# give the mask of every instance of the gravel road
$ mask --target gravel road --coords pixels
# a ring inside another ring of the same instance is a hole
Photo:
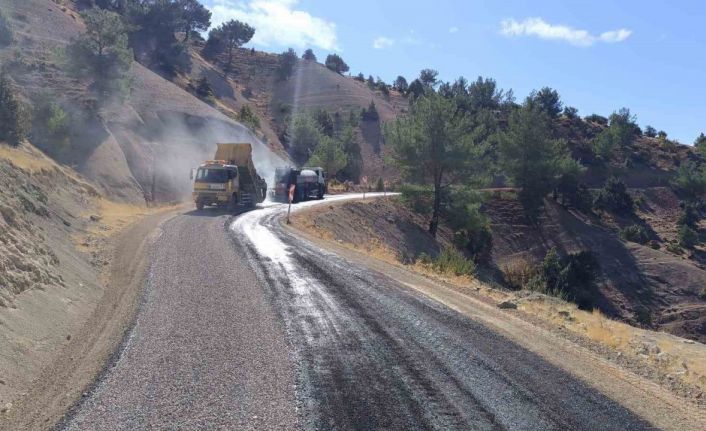
[[[233,222],[230,230],[273,299],[295,351],[297,392],[301,422],[306,429],[368,430],[372,429],[575,430],[644,430],[652,427],[610,399],[506,338],[386,276],[349,262],[294,235],[280,224],[281,206],[242,215]]]
[[[148,287],[135,324],[118,359],[63,427],[68,430],[277,430],[298,429],[294,393],[294,376],[284,330],[268,296],[246,260],[238,254],[225,228],[231,217],[210,211],[177,216],[163,225],[163,233],[156,244]]]
[[[610,399],[506,338],[384,275],[349,262],[290,233],[278,223],[286,206],[276,205],[235,217],[213,216],[208,212],[183,214],[166,223],[154,254],[151,278],[138,319],[118,359],[63,426],[69,430],[214,429],[405,430],[428,429],[521,430],[641,430],[654,428]]]

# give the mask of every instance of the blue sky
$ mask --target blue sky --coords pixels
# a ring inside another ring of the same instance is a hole
[[[650,124],[683,143],[691,144],[699,133],[706,132],[706,35],[702,28],[706,15],[706,2],[697,0],[669,1],[523,1],[384,1],[360,0],[348,2],[313,0],[204,0],[212,12],[214,25],[233,17],[248,22],[256,28],[255,38],[248,45],[266,51],[281,52],[290,46],[300,53],[306,48],[312,48],[321,62],[329,52],[338,52],[351,67],[351,73],[378,76],[389,83],[399,74],[411,80],[424,68],[437,69],[442,80],[452,80],[462,75],[471,80],[480,75],[496,79],[500,87],[514,90],[519,102],[533,89],[550,86],[558,90],[564,103],[578,108],[581,115],[596,113],[607,115],[624,106],[630,108],[642,126]]]

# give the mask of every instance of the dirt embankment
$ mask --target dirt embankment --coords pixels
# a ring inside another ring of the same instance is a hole
[[[413,256],[423,252],[433,255],[450,243],[451,231],[443,228],[437,242],[423,230],[428,220],[411,212],[395,198],[330,204],[295,213],[292,218],[292,226],[311,236],[417,272],[453,285],[462,290],[478,293],[493,304],[509,301],[520,310],[528,320],[588,347],[615,362],[657,382],[684,397],[706,403],[706,345],[665,333],[634,327],[607,317],[599,311],[590,312],[578,310],[575,305],[536,293],[499,290],[470,279],[461,279],[433,274],[418,265],[403,265],[403,256]],[[608,228],[596,226],[571,214],[561,214],[562,209],[549,204],[540,229],[528,226],[513,203],[497,198],[485,204],[491,218],[494,242],[493,261],[497,266],[520,256],[538,261],[550,246],[569,252],[591,247],[595,247],[605,268],[603,278],[607,285],[601,288],[607,302],[616,297],[632,306],[631,300],[658,303],[672,301],[670,307],[694,308],[689,288],[679,284],[682,277],[700,277],[699,268],[678,256],[662,255],[658,259],[652,254],[660,252],[648,247],[622,243]],[[621,295],[621,291],[610,292],[614,285],[631,276],[654,283],[643,290],[654,296],[645,299],[637,292]],[[666,278],[658,285],[656,272],[679,272],[687,275],[660,275]],[[630,266],[621,267],[621,256],[629,256]],[[682,321],[678,335],[690,326]],[[672,330],[673,326],[663,325],[659,329]],[[699,338],[700,333],[690,333],[690,337]],[[622,254],[616,255],[615,248]]]
[[[255,154],[267,163],[271,150],[283,154],[282,147],[266,145],[246,127],[135,61],[127,78],[130,84],[129,94],[118,95],[99,104],[88,88],[88,82],[75,79],[67,73],[57,53],[85,29],[74,2],[49,2],[45,0],[28,0],[24,1],[0,0],[0,6],[16,34],[14,43],[0,50],[0,62],[16,84],[25,101],[30,105],[43,98],[51,99],[64,109],[71,119],[71,134],[68,144],[62,146],[52,142],[32,142],[60,163],[73,167],[92,182],[100,193],[114,200],[135,204],[147,201],[165,202],[177,200],[189,193],[188,170],[214,154],[216,142],[253,142]]]
[[[115,240],[128,225],[154,211],[143,207],[113,202],[101,197],[93,185],[74,171],[57,164],[29,144],[14,148],[0,142],[0,352],[0,429],[44,429],[59,418],[97,374],[120,340],[141,285],[135,284],[131,291],[119,275],[139,278],[141,271],[124,258],[137,259],[145,254],[137,248],[148,235],[148,231],[132,236],[132,242],[115,249]],[[117,273],[108,274],[112,267]]]

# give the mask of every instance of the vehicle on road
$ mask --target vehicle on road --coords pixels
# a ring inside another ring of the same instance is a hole
[[[252,146],[248,143],[218,143],[214,160],[207,160],[194,171],[192,169],[193,189],[193,198],[197,209],[201,210],[208,205],[226,206],[231,213],[238,207],[251,207],[265,200],[267,188],[266,182],[257,173],[252,158]]]
[[[326,172],[320,167],[305,167],[300,169],[289,167],[282,167],[275,170],[275,188],[272,193],[274,200],[287,202],[290,186],[295,184],[294,198],[293,202],[298,202],[313,199],[322,199],[327,192],[327,183]]]

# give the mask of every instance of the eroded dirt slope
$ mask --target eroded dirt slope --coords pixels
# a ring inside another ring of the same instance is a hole
[[[129,78],[131,89],[125,100],[98,106],[83,82],[75,80],[63,71],[61,49],[84,29],[81,19],[72,1],[59,4],[46,0],[30,0],[24,1],[0,0],[0,5],[16,33],[16,43],[0,51],[0,59],[28,102],[47,95],[55,100],[72,115],[74,126],[69,145],[63,148],[50,145],[43,148],[58,161],[74,167],[96,184],[100,192],[113,198],[132,203],[173,200],[185,195],[189,188],[188,172],[190,168],[213,155],[216,142],[252,142],[260,162],[270,164],[270,149],[245,127],[157,74],[134,61]]]

